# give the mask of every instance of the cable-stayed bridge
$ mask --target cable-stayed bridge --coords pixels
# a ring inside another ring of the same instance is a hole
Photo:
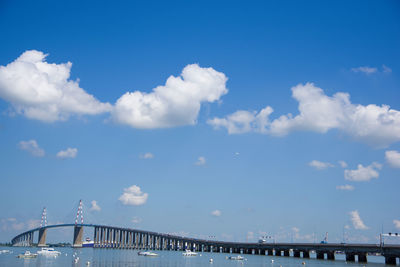
[[[225,253],[235,253],[278,256],[287,256],[310,258],[310,252],[315,251],[317,259],[335,260],[335,253],[340,252],[346,254],[346,261],[353,262],[357,261],[363,263],[367,263],[367,254],[378,253],[385,257],[386,264],[396,264],[397,258],[400,258],[400,245],[392,245],[374,244],[324,243],[264,243],[230,242],[200,239],[135,229],[93,224],[84,224],[83,219],[82,202],[80,201],[76,219],[74,224],[67,224],[47,225],[46,208],[43,211],[40,227],[22,233],[13,238],[11,242],[15,246],[30,246],[34,245],[34,233],[38,232],[37,246],[46,246],[46,240],[47,230],[54,228],[69,227],[74,227],[73,243],[73,247],[82,247],[83,231],[84,227],[89,227],[94,228],[94,248],[125,249],[178,250],[182,250],[189,249],[193,251]]]

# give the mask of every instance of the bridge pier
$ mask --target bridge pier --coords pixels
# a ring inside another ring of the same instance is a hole
[[[367,254],[365,253],[361,253],[359,254],[358,255],[358,262],[363,263],[367,263]]]
[[[355,254],[353,253],[346,253],[346,261],[351,262],[355,262]]]
[[[324,254],[326,253],[319,251],[316,252],[317,256],[316,258],[318,259],[322,259],[323,261],[324,258]]]
[[[385,254],[385,264],[392,265],[396,265],[396,256],[386,256]]]
[[[46,242],[47,228],[41,228],[40,230],[39,228],[38,243],[38,247],[42,247],[46,246]]]
[[[82,247],[83,228],[83,226],[78,226],[77,224],[74,228],[74,232],[73,247]]]
[[[335,253],[333,252],[328,252],[327,255],[327,259],[330,260],[335,260]]]
[[[284,256],[289,257],[290,255],[290,251],[288,250],[284,250]]]

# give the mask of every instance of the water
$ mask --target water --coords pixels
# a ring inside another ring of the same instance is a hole
[[[0,266],[14,267],[18,266],[29,267],[59,266],[78,267],[94,266],[131,267],[141,266],[150,267],[175,267],[182,266],[195,267],[200,266],[221,267],[251,267],[255,266],[272,267],[279,267],[304,266],[301,262],[305,262],[305,266],[325,266],[339,267],[343,266],[350,267],[364,266],[369,267],[381,267],[385,266],[383,257],[368,256],[368,264],[348,263],[345,262],[345,256],[341,254],[336,255],[336,261],[318,260],[314,258],[308,259],[289,257],[264,256],[256,255],[244,255],[245,261],[226,260],[226,256],[238,254],[210,253],[200,253],[195,257],[183,257],[181,251],[154,251],[160,255],[157,257],[146,257],[137,255],[138,250],[99,249],[87,248],[80,249],[66,248],[54,248],[62,253],[59,257],[51,257],[39,256],[33,259],[24,259],[16,258],[17,254],[22,254],[27,250],[34,252],[40,249],[33,247],[0,247],[1,250],[5,249],[14,252],[10,254],[0,254]],[[79,257],[79,261],[74,264],[74,253]],[[208,262],[212,257],[213,263]],[[313,253],[311,257],[316,256]],[[273,258],[274,262],[270,262]],[[90,261],[90,265],[86,264]]]

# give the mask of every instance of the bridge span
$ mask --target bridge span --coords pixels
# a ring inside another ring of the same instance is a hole
[[[379,253],[385,257],[386,264],[396,264],[397,258],[400,258],[400,245],[356,244],[339,244],[329,243],[325,244],[315,243],[252,243],[230,242],[200,239],[173,235],[129,228],[116,227],[104,225],[86,224],[69,224],[47,225],[30,230],[20,234],[13,238],[11,242],[15,246],[30,246],[34,245],[34,233],[38,231],[38,246],[46,246],[46,234],[48,229],[63,227],[74,227],[73,247],[82,247],[83,227],[90,227],[94,228],[94,248],[127,249],[178,250],[182,250],[189,249],[193,251],[206,252],[231,253],[236,253],[262,255],[287,256],[310,258],[311,251],[315,251],[317,259],[335,260],[335,253],[345,253],[346,257],[346,261],[353,262],[357,260],[364,263],[367,262],[367,254],[372,253]]]

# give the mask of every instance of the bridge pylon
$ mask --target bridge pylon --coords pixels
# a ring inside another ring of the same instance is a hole
[[[43,247],[46,246],[46,242],[47,228],[45,228],[47,225],[47,214],[46,207],[44,207],[43,210],[42,214],[40,227],[38,237],[38,245],[39,247]]]
[[[82,243],[83,233],[83,207],[82,200],[80,200],[76,218],[75,223],[74,230],[73,247],[82,247],[83,241]],[[80,216],[81,222],[80,226],[78,223],[79,219],[79,218]]]

